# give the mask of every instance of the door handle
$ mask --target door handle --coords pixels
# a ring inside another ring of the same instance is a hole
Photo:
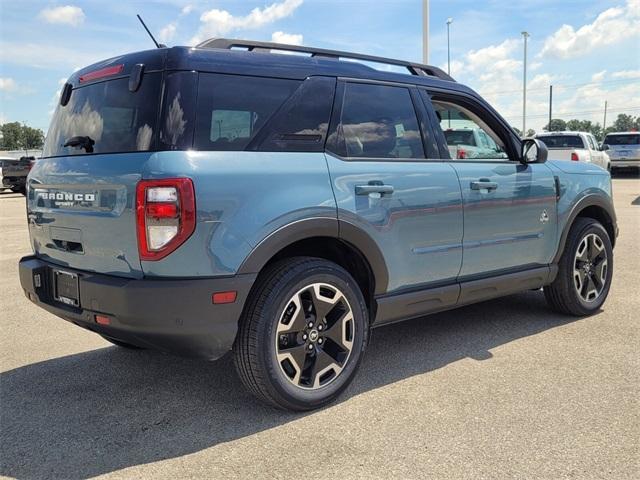
[[[355,191],[356,195],[368,195],[372,193],[378,193],[384,195],[391,195],[394,191],[394,187],[390,185],[378,184],[370,184],[366,185],[359,185],[355,186]]]
[[[470,184],[470,188],[473,190],[495,190],[498,188],[498,184],[496,182],[492,182],[484,178],[482,178],[477,181],[472,181]]]

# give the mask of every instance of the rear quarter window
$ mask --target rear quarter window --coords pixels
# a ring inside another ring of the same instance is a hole
[[[581,149],[586,148],[583,141],[581,137],[577,135],[556,135],[554,136],[543,136],[537,137],[550,149],[554,149],[577,148]]]
[[[236,151],[244,150],[272,116],[295,91],[302,82],[295,80],[201,73],[199,78],[194,145],[195,150]]]

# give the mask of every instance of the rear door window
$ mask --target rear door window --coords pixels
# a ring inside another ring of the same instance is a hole
[[[269,119],[294,92],[302,82],[295,80],[201,73],[199,81],[196,123],[194,147],[198,150],[243,151]]]
[[[67,105],[58,105],[50,126],[43,150],[43,157],[92,153],[113,153],[143,151],[154,149],[161,82],[161,73],[145,73],[140,88],[135,92],[130,92],[128,86],[129,78],[121,78],[92,84],[74,89]],[[63,146],[73,137],[88,137],[93,143],[90,151],[83,147]]]
[[[415,109],[408,89],[404,87],[356,83],[346,83],[339,129],[344,141],[338,144],[339,154],[349,157],[400,159],[425,158],[423,143]]]

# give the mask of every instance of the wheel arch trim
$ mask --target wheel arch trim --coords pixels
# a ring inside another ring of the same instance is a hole
[[[568,234],[576,219],[586,209],[590,207],[596,207],[602,211],[613,229],[614,235],[610,238],[613,248],[618,231],[616,216],[612,200],[604,195],[594,194],[589,194],[578,201],[572,208],[568,216],[561,233],[557,251],[552,263],[558,263],[564,251]],[[603,225],[606,229],[607,225]]]
[[[346,242],[361,253],[364,259],[369,265],[375,281],[375,295],[385,293],[387,289],[389,276],[387,266],[382,252],[370,235],[360,228],[351,223],[331,217],[316,217],[298,220],[280,227],[259,242],[241,264],[237,274],[259,273],[270,260],[285,248],[299,241],[315,237],[327,237]]]

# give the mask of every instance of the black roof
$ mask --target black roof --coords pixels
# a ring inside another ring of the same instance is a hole
[[[210,72],[296,79],[301,80],[314,75],[335,76],[438,87],[474,94],[470,88],[458,83],[437,67],[404,61],[338,51],[269,43],[265,42],[250,42],[242,40],[215,39],[206,41],[196,47],[186,47],[182,46],[156,49],[126,54],[99,62],[84,68],[71,75],[69,82],[75,87],[80,85],[79,78],[86,73],[114,65],[124,64],[119,76],[127,76],[135,64],[144,63],[146,72],[161,70],[193,70]],[[343,58],[406,67],[407,74],[379,70],[358,61],[340,60]],[[309,53],[309,55],[296,55],[277,52],[281,50]],[[234,47],[245,47],[238,50]],[[277,49],[271,53],[269,49]]]

